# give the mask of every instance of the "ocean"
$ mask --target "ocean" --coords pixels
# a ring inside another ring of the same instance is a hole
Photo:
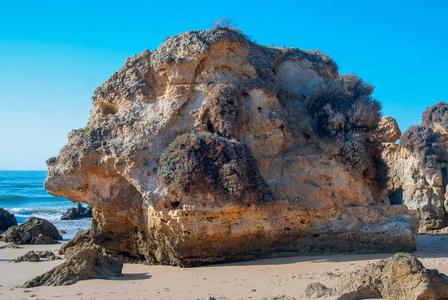
[[[62,235],[65,240],[72,238],[77,231],[90,228],[91,218],[76,220],[60,220],[60,218],[69,208],[77,206],[66,198],[53,196],[47,193],[43,186],[46,176],[46,171],[0,171],[0,208],[5,209],[14,214],[19,224],[24,222],[31,217],[37,217],[45,219],[51,222],[59,229],[66,231],[67,233]],[[87,205],[83,204],[84,208]]]

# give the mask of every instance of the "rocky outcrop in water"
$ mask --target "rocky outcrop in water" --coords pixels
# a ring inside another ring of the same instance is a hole
[[[15,226],[9,228],[2,236],[2,240],[5,242],[13,242],[19,245],[22,244],[52,244],[57,243],[58,240],[62,240],[62,236],[58,232],[58,231],[54,225],[44,219],[36,218],[37,217],[32,217],[22,224]]]
[[[6,230],[10,227],[17,225],[17,222],[15,216],[14,218],[14,214],[9,213],[7,210],[0,208],[0,231],[2,231]]]
[[[380,298],[398,300],[409,300],[413,299],[418,300],[440,300],[448,298],[448,277],[435,270],[426,269],[418,259],[411,255],[406,253],[398,253],[389,258],[369,265],[365,268],[357,271],[343,273],[338,277],[338,281],[335,287],[328,288],[319,283],[310,284],[306,289],[305,293],[308,298],[334,297],[336,296],[341,300],[352,300],[372,298]]]
[[[77,203],[77,204],[76,208],[72,208],[68,209],[66,213],[61,217],[61,220],[72,220],[86,218],[91,218],[92,216],[92,207],[84,208],[81,203]]]
[[[90,118],[87,127],[70,132],[68,143],[57,156],[48,160],[48,176],[44,187],[52,194],[88,204],[94,208],[91,232],[92,241],[114,255],[138,261],[186,266],[208,263],[300,254],[350,253],[388,251],[411,251],[416,249],[417,221],[404,206],[389,206],[385,184],[379,180],[383,173],[379,159],[377,131],[380,118],[378,102],[370,96],[374,87],[353,75],[340,75],[333,60],[320,52],[286,48],[267,47],[253,43],[238,31],[226,27],[211,30],[186,32],[167,39],[156,51],[147,50],[126,60],[124,66],[95,91]]]
[[[95,279],[107,279],[114,277],[122,276],[122,271],[123,263],[112,257],[103,255],[95,249],[85,249],[78,252],[62,264],[55,267],[49,271],[29,281],[22,285],[22,288],[30,288],[44,285],[47,286],[57,286],[73,284],[80,280]]]

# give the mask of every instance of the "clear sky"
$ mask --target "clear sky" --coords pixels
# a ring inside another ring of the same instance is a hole
[[[419,124],[422,110],[440,101],[448,101],[448,0],[335,1],[325,0],[265,1],[221,0],[209,1],[94,1],[44,1],[2,0],[0,4],[0,170],[46,170],[45,160],[55,155],[67,141],[67,133],[72,129],[84,127],[88,119],[93,91],[123,65],[125,59],[146,49],[154,49],[168,37],[187,30],[209,29],[210,22],[227,15],[248,35],[261,44],[320,50],[333,58],[339,66],[340,73],[354,73],[376,87],[374,94],[383,104],[383,114],[395,117],[403,131],[411,125]]]

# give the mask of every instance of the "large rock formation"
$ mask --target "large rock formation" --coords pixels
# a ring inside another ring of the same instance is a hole
[[[406,253],[398,253],[389,258],[369,265],[365,268],[352,272],[344,272],[338,278],[337,283],[334,287],[329,288],[319,283],[313,283],[309,285],[305,291],[306,297],[311,298],[332,297],[337,296],[339,300],[352,300],[374,298],[405,300],[440,300],[448,298],[448,277],[444,274],[439,273],[437,270],[426,269],[418,259],[411,255]]]
[[[379,121],[379,105],[370,95],[373,88],[353,75],[338,75],[336,63],[320,52],[262,46],[253,43],[237,30],[218,28],[213,30],[186,32],[167,39],[156,51],[145,51],[126,60],[125,65],[95,91],[90,118],[86,128],[70,131],[68,143],[57,156],[48,160],[48,176],[44,187],[52,194],[95,207],[91,230],[92,241],[108,250],[112,255],[151,262],[186,266],[207,263],[299,254],[415,250],[417,221],[404,206],[389,206],[385,187],[378,178],[382,171],[374,133]]]
[[[412,126],[402,135],[399,145],[393,143],[401,136],[396,136],[387,143],[383,143],[382,157],[387,167],[389,197],[391,204],[404,204],[420,218],[420,229],[438,229],[448,225],[448,216],[447,212],[448,202],[447,192],[448,176],[447,170],[448,158],[447,151],[448,123],[443,120],[448,120],[448,105],[442,102],[424,110],[422,118],[422,125]]]

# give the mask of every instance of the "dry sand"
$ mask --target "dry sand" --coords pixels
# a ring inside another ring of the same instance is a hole
[[[124,276],[107,280],[92,280],[82,281],[70,286],[56,287],[42,287],[26,289],[18,288],[21,284],[61,263],[64,260],[52,261],[9,263],[9,260],[22,255],[31,250],[47,250],[56,251],[61,244],[56,245],[24,245],[17,249],[0,249],[0,299],[7,299],[194,299],[202,299],[212,296],[218,299],[261,299],[279,294],[283,294],[305,300],[304,291],[309,283],[318,281],[330,287],[335,281],[330,275],[359,268],[372,261],[392,256],[389,254],[314,256],[302,256],[251,261],[227,264],[219,264],[193,268],[182,268],[166,266],[152,266],[132,264],[125,264],[123,270]],[[418,250],[415,254],[427,268],[436,269],[448,275],[448,235],[444,234],[419,235]]]

